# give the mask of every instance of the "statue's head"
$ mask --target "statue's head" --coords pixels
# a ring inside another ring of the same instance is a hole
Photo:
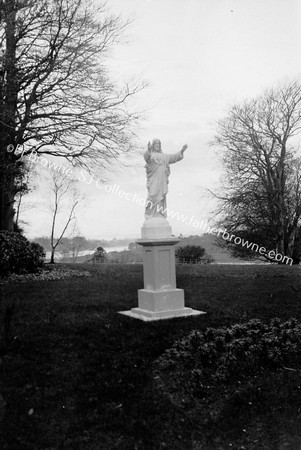
[[[154,138],[156,139],[153,139],[152,144],[152,151],[155,152],[162,152],[161,147],[161,142],[158,138]]]

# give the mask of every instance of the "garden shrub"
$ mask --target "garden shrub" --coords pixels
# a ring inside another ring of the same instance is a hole
[[[296,318],[283,323],[275,317],[268,326],[258,319],[254,319],[244,324],[237,324],[229,328],[208,328],[205,332],[193,331],[186,337],[176,342],[173,347],[167,350],[157,361],[156,372],[166,380],[169,387],[174,390],[182,386],[194,396],[203,396],[222,384],[226,385],[237,382],[246,382],[254,377],[260,376],[266,370],[274,371],[286,366],[293,366],[300,363],[301,349],[301,324]]]
[[[205,254],[205,249],[200,246],[194,245],[187,245],[182,247],[178,247],[175,252],[176,256],[177,259],[182,261],[185,262],[197,262],[201,260]]]
[[[42,265],[44,260],[45,254],[43,247],[36,243],[31,243],[23,236],[19,232],[5,231],[0,231],[0,274],[5,275],[11,273],[32,273],[37,271]]]
[[[34,272],[43,265],[46,254],[44,249],[40,244],[33,242],[29,244],[32,252],[32,258],[31,262],[29,266],[29,270],[30,272]]]
[[[205,252],[205,250],[203,247],[196,245],[188,245],[186,246],[178,247],[175,252],[176,258],[178,263],[195,263],[193,264],[202,263],[207,264],[212,263],[215,261],[213,257]]]

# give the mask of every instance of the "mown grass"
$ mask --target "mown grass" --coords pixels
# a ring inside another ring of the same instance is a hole
[[[1,437],[0,446],[4,449],[48,450],[53,449],[221,449],[227,448],[278,449],[301,449],[301,386],[300,371],[289,371],[261,380],[250,380],[249,391],[235,397],[218,424],[208,421],[204,424],[193,408],[179,406],[157,389],[153,369],[155,360],[178,339],[188,334],[191,330],[232,325],[257,317],[266,322],[275,317],[286,320],[292,317],[301,318],[301,271],[299,267],[275,266],[218,266],[178,267],[177,286],[185,290],[186,305],[208,313],[202,316],[147,323],[121,316],[116,312],[137,306],[137,290],[143,287],[142,265],[119,265],[92,267],[85,265],[83,269],[91,271],[92,277],[66,280],[14,283],[2,285],[2,312],[8,305],[17,304],[11,325],[9,344],[1,359],[1,381],[0,390],[6,403],[2,408]],[[254,400],[254,407],[244,408],[250,397]],[[265,391],[258,396],[259,386]]]

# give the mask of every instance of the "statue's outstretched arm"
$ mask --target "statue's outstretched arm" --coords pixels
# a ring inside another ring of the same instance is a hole
[[[189,147],[185,144],[179,152],[172,154],[169,155],[169,164],[172,164],[177,162],[183,159],[183,154],[186,150]]]

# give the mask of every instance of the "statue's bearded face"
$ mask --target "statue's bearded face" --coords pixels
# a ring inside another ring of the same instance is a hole
[[[161,152],[161,144],[160,140],[157,140],[157,139],[153,141],[153,151],[156,152]]]

